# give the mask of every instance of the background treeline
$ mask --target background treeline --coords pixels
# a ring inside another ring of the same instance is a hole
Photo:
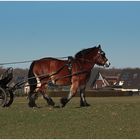
[[[96,69],[101,73],[103,77],[108,76],[117,76],[121,78],[118,80],[122,80],[125,81],[125,85],[124,88],[136,88],[140,89],[140,68],[124,68],[126,69],[111,68],[107,69],[95,67],[94,70]],[[19,82],[27,81],[28,73],[28,69],[16,68],[15,68],[13,72],[13,79],[10,83],[10,86],[14,85]],[[69,86],[67,87],[56,86],[52,86],[47,89],[52,93],[49,94],[53,95],[54,93],[50,91],[61,91],[59,90],[69,91]],[[23,88],[16,90],[15,93],[16,96],[26,96],[23,91]],[[5,72],[7,68],[1,67],[0,68],[0,76]],[[23,84],[22,88],[24,86]]]
[[[17,83],[15,82],[19,82],[23,80],[27,79],[28,73],[28,69],[16,68],[13,70],[13,78],[12,82]],[[9,68],[6,68],[0,67],[0,75],[1,75],[5,72],[7,72],[5,71]]]
[[[132,81],[132,79],[136,81],[134,82],[139,82],[140,84],[140,68],[125,68],[121,69],[117,68],[111,68],[107,69],[95,67],[94,69],[98,69],[100,73],[104,76],[119,76],[124,79],[129,80],[131,79]],[[13,74],[13,80],[12,82],[16,83],[22,81],[22,80],[26,80],[28,76],[28,69],[16,68],[15,67]],[[6,70],[6,68],[2,67],[0,67],[0,75],[4,73]]]

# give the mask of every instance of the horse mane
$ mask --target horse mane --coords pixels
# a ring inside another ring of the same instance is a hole
[[[83,55],[87,54],[97,48],[95,45],[94,47],[85,49],[83,49],[75,54],[75,58],[83,57]]]

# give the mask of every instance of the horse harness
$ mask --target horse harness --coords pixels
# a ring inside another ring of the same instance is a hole
[[[82,67],[80,68],[81,70],[74,73],[72,73],[72,67],[74,60],[75,59],[71,56],[68,56],[68,59],[66,64],[61,67],[55,72],[51,74],[47,75],[43,75],[39,76],[40,78],[40,80],[47,79],[45,78],[50,78],[55,75],[56,75],[61,71],[67,66],[69,71],[69,74],[67,75],[65,75],[61,77],[59,77],[55,79],[53,79],[53,83],[52,84],[51,79],[48,83],[51,85],[55,85],[56,82],[61,79],[67,78],[71,78],[72,76],[81,75],[79,74],[89,73],[89,71],[87,70],[82,70]]]

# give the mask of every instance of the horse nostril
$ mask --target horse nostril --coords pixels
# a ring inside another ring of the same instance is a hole
[[[109,67],[111,64],[111,63],[107,61],[105,65],[105,67]]]

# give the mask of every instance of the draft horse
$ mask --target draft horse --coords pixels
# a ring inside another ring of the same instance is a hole
[[[109,64],[108,60],[105,55],[104,50],[103,52],[100,45],[97,47],[95,47],[84,49],[76,53],[74,57],[70,57],[69,56],[67,60],[62,60],[54,58],[49,57],[47,58],[41,58],[43,59],[33,61],[30,67],[28,75],[28,83],[30,87],[30,91],[28,95],[29,103],[28,102],[29,107],[37,107],[36,103],[35,102],[35,97],[36,93],[40,93],[42,94],[44,99],[47,101],[48,105],[54,106],[55,104],[51,97],[47,95],[46,90],[46,86],[50,83],[55,84],[53,85],[65,86],[70,85],[70,91],[67,97],[62,97],[60,100],[62,108],[63,107],[75,96],[78,90],[80,91],[80,105],[81,107],[85,106],[89,106],[85,98],[85,92],[86,84],[90,76],[91,70],[94,66],[96,64],[100,66],[104,66],[109,67],[110,63]]]

